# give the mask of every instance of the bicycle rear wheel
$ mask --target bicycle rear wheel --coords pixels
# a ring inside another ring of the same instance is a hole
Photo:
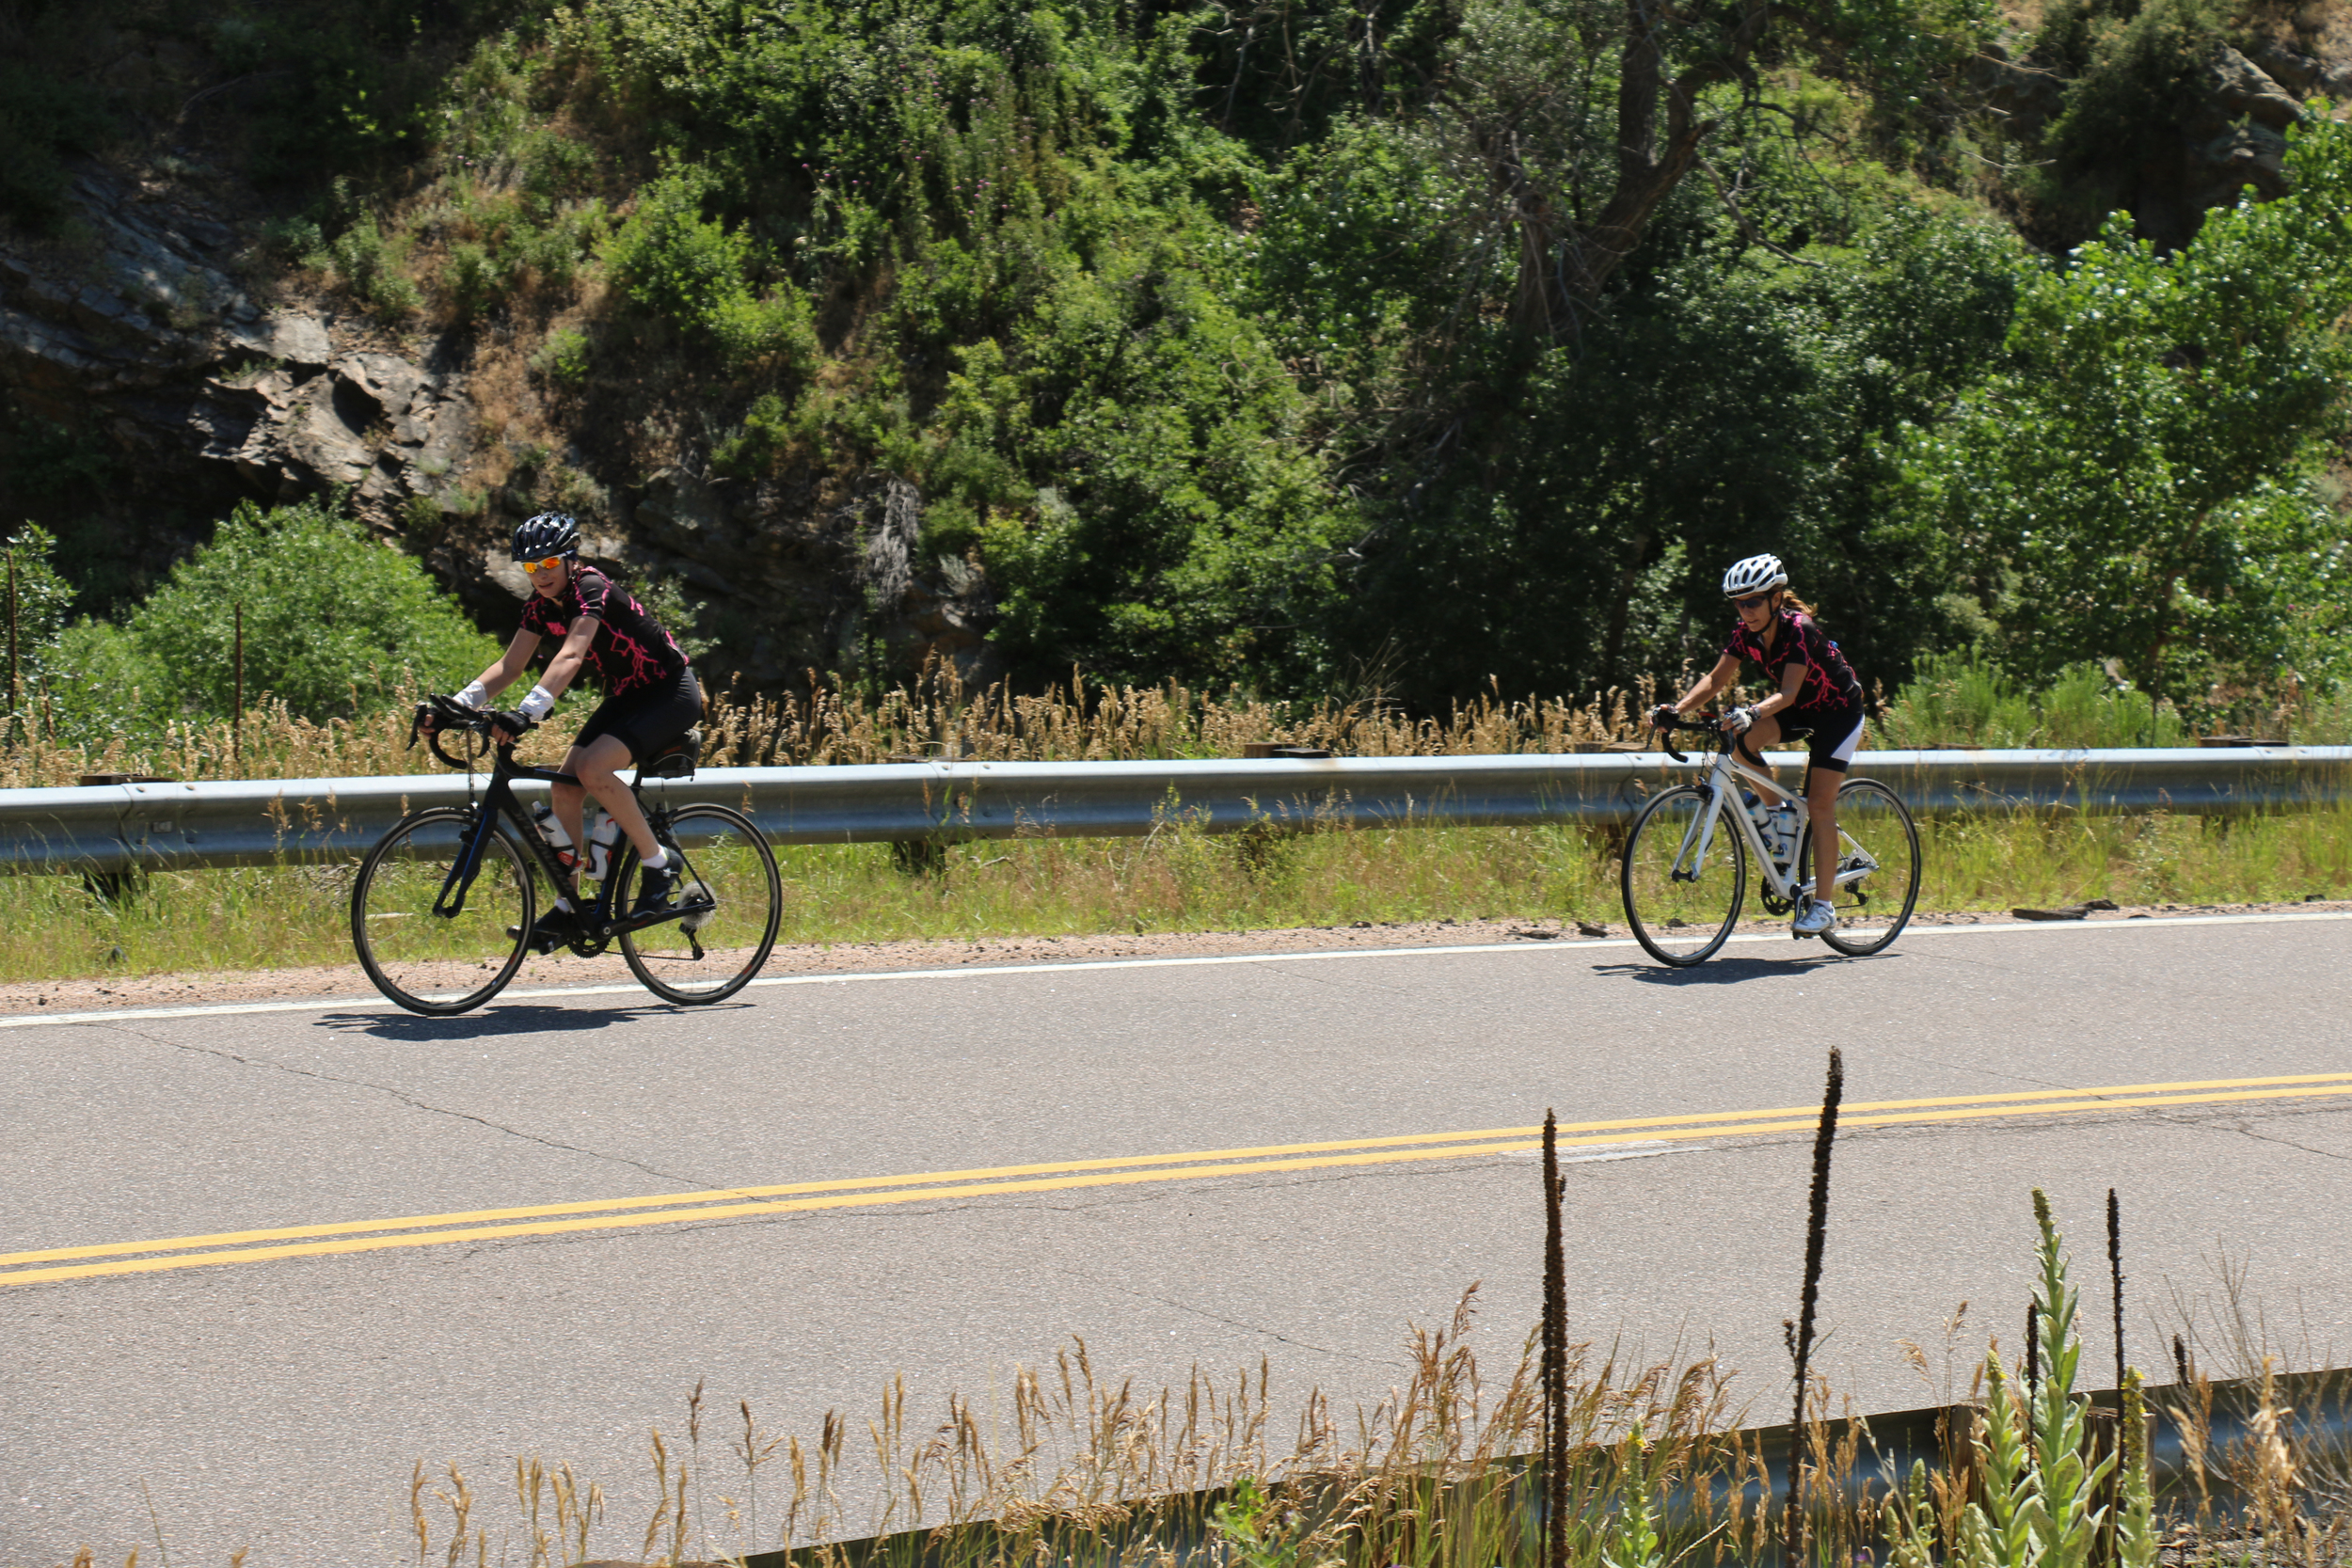
[[[513,978],[525,956],[524,937],[532,924],[536,901],[524,856],[502,826],[494,826],[460,911],[452,918],[434,913],[453,864],[477,824],[473,808],[425,809],[401,820],[370,852],[356,874],[351,908],[352,936],[359,962],[378,990],[403,1008],[431,1017],[461,1014],[489,1000]]]
[[[1837,885],[1831,899],[1838,923],[1823,934],[1823,941],[1836,952],[1856,957],[1875,955],[1894,942],[1912,915],[1918,892],[1921,858],[1916,829],[1904,804],[1890,787],[1875,780],[1851,779],[1841,786],[1837,799],[1839,839]],[[1798,864],[1810,872],[1813,865],[1809,821],[1800,845]]]
[[[1699,860],[1698,827],[1708,806],[1708,793],[1688,784],[1670,789],[1652,800],[1636,819],[1627,840],[1620,880],[1628,921],[1640,943],[1660,962],[1676,967],[1692,966],[1714,955],[1732,932],[1743,899],[1747,869],[1745,842],[1726,811],[1717,821],[1703,861]]]
[[[719,805],[696,804],[673,811],[657,834],[664,848],[680,862],[677,897],[686,914],[620,935],[620,946],[630,970],[648,990],[671,1002],[688,1005],[712,1004],[737,992],[761,970],[775,942],[781,920],[781,880],[772,852],[754,822],[737,811]],[[624,850],[614,908],[625,909],[633,898],[641,865],[633,850]]]

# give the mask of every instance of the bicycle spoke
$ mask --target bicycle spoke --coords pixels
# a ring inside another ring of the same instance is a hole
[[[1621,879],[1627,916],[1637,939],[1659,961],[1677,966],[1698,963],[1717,950],[1736,922],[1746,877],[1746,847],[1735,822],[1720,817],[1701,850],[1708,795],[1686,785],[1659,796],[1644,812],[1628,837]]]
[[[1874,780],[1848,780],[1838,795],[1839,853],[1832,901],[1838,922],[1826,938],[1833,948],[1854,957],[1882,951],[1907,924],[1916,899],[1920,870],[1917,832],[1900,800],[1888,786]],[[1811,844],[1807,841],[1805,867],[1811,871]]]
[[[676,898],[682,914],[623,935],[623,954],[642,983],[669,1000],[694,1003],[713,1001],[733,993],[757,973],[773,945],[781,916],[781,885],[771,852],[750,820],[724,807],[690,805],[671,816],[668,846],[681,862]],[[632,855],[621,873],[625,896],[633,891],[640,870]]]
[[[362,966],[384,995],[412,1011],[436,1015],[463,1012],[487,1000],[510,978],[523,957],[519,932],[530,925],[533,901],[521,854],[503,832],[493,832],[457,915],[436,913],[472,824],[470,814],[450,807],[418,813],[395,827],[371,852],[355,879],[352,911],[353,938]]]

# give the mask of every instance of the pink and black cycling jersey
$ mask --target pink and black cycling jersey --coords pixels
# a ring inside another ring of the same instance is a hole
[[[574,622],[582,615],[596,617],[601,624],[586,650],[584,664],[609,698],[649,689],[666,689],[678,682],[689,661],[669,633],[651,618],[634,597],[596,568],[582,565],[574,572],[572,582],[552,600],[533,594],[523,610],[521,628],[559,641],[567,636]]]
[[[1830,641],[1809,615],[1784,609],[1776,612],[1778,627],[1769,651],[1758,635],[1750,633],[1744,624],[1736,624],[1724,655],[1754,663],[1762,670],[1773,692],[1781,689],[1788,666],[1801,664],[1806,672],[1788,713],[1791,718],[1806,718],[1860,709],[1863,698],[1860,683],[1835,642]]]

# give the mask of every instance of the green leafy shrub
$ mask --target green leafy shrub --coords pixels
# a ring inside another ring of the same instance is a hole
[[[426,683],[461,683],[497,656],[498,644],[476,630],[413,558],[367,537],[361,528],[314,501],[265,511],[246,502],[134,612],[125,627],[132,655],[155,672],[153,689],[191,714],[216,718],[233,709],[233,654],[237,607],[244,607],[246,697],[251,705],[263,692],[284,700],[295,714],[316,721],[371,710],[381,704],[394,675],[405,669]]]
[[[551,334],[532,356],[532,365],[547,380],[558,386],[575,388],[584,384],[592,364],[593,344],[587,335],[579,329],[565,328]]]
[[[707,173],[692,169],[673,169],[640,191],[636,208],[619,227],[606,246],[605,257],[612,280],[637,304],[687,328],[711,322],[722,307],[743,296],[751,246],[748,237],[703,215],[704,201],[712,182]]]
[[[1914,434],[1906,451],[1926,514],[1974,559],[2002,566],[1980,589],[2000,632],[1994,650],[2021,675],[2045,680],[2067,665],[2112,658],[2137,689],[2197,703],[2217,680],[2265,682],[2288,666],[2308,677],[2340,673],[2352,572],[2344,522],[2314,483],[2344,408],[2352,352],[2338,325],[2352,305],[2352,234],[2341,216],[2352,202],[2352,127],[2323,124],[2296,136],[2287,157],[2295,193],[2282,200],[2210,214],[2193,243],[2168,258],[2134,237],[2121,217],[2066,265],[2039,274],[2023,293],[2001,371],[1967,393],[1948,419]]]
[[[421,302],[421,292],[401,268],[409,245],[405,236],[387,236],[373,218],[361,218],[328,244],[326,254],[326,265],[337,281],[381,318],[393,321],[413,313]]]
[[[714,183],[707,171],[678,166],[643,189],[635,211],[620,225],[605,246],[605,258],[614,282],[640,307],[715,343],[728,368],[739,369],[770,361],[790,372],[804,372],[816,361],[817,344],[812,310],[806,298],[787,282],[763,296],[755,293],[750,278],[755,261],[750,236],[702,215],[704,203]]]
[[[2039,53],[2070,78],[2064,107],[2046,134],[2062,179],[2079,180],[2102,168],[2129,168],[2178,139],[2181,122],[2194,114],[2208,92],[2203,71],[2224,47],[2226,14],[2214,0],[2061,0],[2049,10],[2037,41]]]

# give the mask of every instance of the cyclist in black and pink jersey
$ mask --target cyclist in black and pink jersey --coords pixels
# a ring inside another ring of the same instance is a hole
[[[1778,557],[1766,553],[1740,561],[1727,571],[1722,585],[1739,618],[1716,666],[1677,704],[1659,705],[1654,715],[1661,719],[1684,714],[1736,685],[1744,662],[1758,665],[1774,690],[1751,707],[1735,708],[1725,716],[1742,760],[1770,775],[1760,752],[1787,736],[1807,736],[1810,753],[1806,802],[1815,849],[1815,890],[1835,888],[1837,838],[1836,797],[1864,727],[1864,689],[1839,649],[1821,630],[1815,610],[1788,591],[1788,576]],[[1792,928],[1797,935],[1816,935],[1836,924],[1832,903],[1816,895],[1796,915]]]
[[[533,592],[523,610],[521,625],[502,657],[456,696],[477,709],[527,669],[543,638],[562,639],[540,681],[514,710],[498,714],[498,729],[516,737],[542,720],[584,670],[593,673],[605,695],[577,736],[561,767],[580,784],[553,785],[552,807],[574,845],[581,844],[585,796],[593,793],[628,836],[641,858],[642,875],[631,915],[665,909],[672,903],[677,878],[628,787],[616,776],[686,733],[702,717],[703,695],[687,657],[673,639],[627,591],[578,559],[579,529],[570,515],[545,513],[517,525],[512,536],[513,559],[528,572]],[[530,933],[534,946],[547,953],[578,934],[568,888]]]

